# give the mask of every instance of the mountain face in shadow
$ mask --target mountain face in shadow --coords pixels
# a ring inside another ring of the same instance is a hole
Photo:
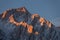
[[[0,40],[60,40],[60,31],[58,31],[54,25],[49,21],[48,21],[45,19],[41,17],[37,14],[32,14],[29,12],[28,11],[25,7],[20,7],[22,8],[10,9],[7,10],[1,14],[0,15]]]

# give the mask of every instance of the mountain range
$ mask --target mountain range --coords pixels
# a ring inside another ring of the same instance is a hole
[[[9,9],[5,11],[1,14],[0,15],[0,40],[60,40],[60,29],[54,26],[56,25],[53,24],[49,21],[44,18],[39,16],[39,14],[32,14],[24,7],[20,7],[22,8],[10,9]],[[58,29],[59,29],[59,30],[58,31]]]

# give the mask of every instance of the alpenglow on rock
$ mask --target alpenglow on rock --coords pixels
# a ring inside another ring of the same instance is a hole
[[[56,30],[55,26],[49,21],[48,21],[45,19],[41,17],[37,14],[30,14],[25,7],[23,7],[21,8],[11,9],[7,10],[1,14],[0,15],[0,40],[60,40],[60,31]]]

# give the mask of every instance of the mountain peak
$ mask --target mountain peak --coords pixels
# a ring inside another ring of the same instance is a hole
[[[14,17],[24,15],[22,14],[28,15],[28,12],[26,8],[25,7],[21,7],[21,8],[12,9],[8,9],[1,14],[0,15],[3,15],[1,17],[3,18],[1,19],[6,19],[6,20],[12,15],[14,15]]]
[[[27,12],[27,9],[25,7],[21,7],[21,8],[16,9],[16,11]]]
[[[15,21],[17,18],[16,19],[14,17],[18,16],[19,17],[18,15],[20,15],[21,16],[24,15],[24,13],[26,14],[27,13],[29,14],[26,8],[25,7],[17,8],[17,9],[9,9],[6,11],[3,12],[3,14],[2,14],[2,19],[6,17],[6,19],[9,19],[11,23],[16,24],[16,25],[20,25],[17,21]],[[43,17],[41,17],[36,13],[31,15],[32,21],[34,18],[37,18],[41,24],[41,26],[43,26],[45,22],[46,25],[49,27],[51,27],[51,25],[52,23],[44,19]],[[25,16],[28,16],[28,15],[25,15]],[[23,14],[21,15],[21,14]],[[26,18],[26,19],[28,19]],[[22,13],[21,13],[22,12]]]
[[[55,40],[56,39],[57,40],[58,37],[60,37],[59,33],[60,34],[58,31],[56,31],[55,27],[51,22],[46,20],[45,18],[41,17],[37,14],[30,14],[25,7],[20,7],[22,8],[10,9],[7,10],[1,14],[0,15],[0,27],[1,29],[0,30],[1,30],[5,33],[4,34],[0,31],[0,38],[2,40]],[[1,20],[2,19],[4,20]],[[2,34],[4,35],[1,35]]]

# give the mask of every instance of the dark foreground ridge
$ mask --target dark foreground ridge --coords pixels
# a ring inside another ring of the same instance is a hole
[[[49,21],[48,21],[45,19],[41,17],[37,14],[33,14],[29,13],[25,7],[21,7],[23,8],[9,9],[7,10],[1,14],[0,15],[0,40],[60,40],[60,31],[58,31],[54,25]]]

